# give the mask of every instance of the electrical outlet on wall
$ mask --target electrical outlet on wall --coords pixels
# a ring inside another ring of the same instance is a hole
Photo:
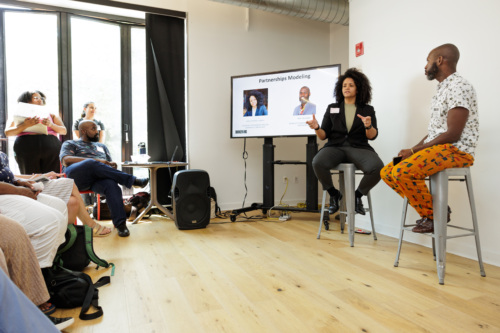
[[[283,176],[283,183],[286,184],[288,180],[289,179],[285,176]]]
[[[299,182],[299,177],[298,176],[294,176],[294,183],[298,184]]]

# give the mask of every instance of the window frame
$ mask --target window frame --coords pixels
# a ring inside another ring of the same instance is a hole
[[[61,137],[61,142],[72,138],[73,111],[72,94],[72,76],[71,25],[71,17],[77,16],[92,20],[101,21],[118,25],[120,29],[121,97],[121,116],[122,146],[120,160],[126,160],[133,154],[132,111],[132,104],[131,39],[131,26],[145,28],[145,20],[93,12],[36,4],[13,1],[2,1],[1,3],[15,6],[24,7],[37,6],[32,8],[21,9],[11,8],[0,8],[0,26],[5,27],[5,12],[53,13],[57,15],[58,43],[58,76],[59,104],[62,111],[62,119],[68,131],[66,135]],[[5,39],[5,28],[0,35],[0,106],[4,106],[0,110],[0,137],[3,138],[7,120],[7,93]],[[0,150],[8,154],[8,145],[1,143]],[[139,8],[151,10],[153,8],[141,6],[131,6],[135,9]],[[165,11],[172,15],[174,11]],[[91,3],[99,3],[95,1]]]

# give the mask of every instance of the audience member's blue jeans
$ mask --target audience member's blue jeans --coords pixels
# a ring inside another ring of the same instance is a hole
[[[90,190],[106,196],[106,201],[110,210],[114,226],[117,227],[126,222],[127,217],[124,209],[122,192],[118,184],[131,188],[136,178],[135,176],[123,172],[93,159],[88,159],[71,165],[65,169],[67,177],[74,179],[76,185],[80,191]]]

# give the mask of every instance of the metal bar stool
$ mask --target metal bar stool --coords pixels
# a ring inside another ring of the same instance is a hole
[[[476,210],[471,177],[470,168],[450,168],[439,172],[429,177],[430,181],[430,189],[433,197],[434,217],[434,233],[430,234],[424,234],[432,237],[432,244],[437,267],[438,278],[440,284],[444,284],[446,257],[446,239],[470,236],[474,236],[475,240],[481,276],[486,277],[482,260]],[[472,217],[472,228],[465,228],[447,223],[448,205],[448,181],[465,181],[467,188]],[[399,241],[397,253],[394,266],[398,267],[404,231],[412,229],[415,224],[405,224],[408,202],[406,197],[404,200]],[[464,230],[469,232],[462,234],[447,236],[447,227]]]
[[[339,184],[340,190],[343,194],[343,198],[341,204],[341,211],[339,209],[341,230],[343,234],[344,229],[344,225],[347,217],[350,246],[354,247],[355,219],[355,182],[356,168],[354,164],[350,163],[342,163],[337,166],[338,167],[331,169],[335,171],[331,174],[339,173]],[[321,209],[321,214],[317,238],[319,240],[324,219],[324,212],[329,208],[325,208],[327,193],[325,189],[323,193]],[[374,240],[377,240],[374,224],[372,209],[372,205],[370,193],[367,194],[368,202],[368,208],[365,208],[365,211],[370,213],[370,218]]]

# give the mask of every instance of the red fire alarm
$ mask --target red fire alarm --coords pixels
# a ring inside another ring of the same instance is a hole
[[[364,54],[364,47],[363,42],[361,42],[355,45],[355,53],[356,57],[358,57]]]

